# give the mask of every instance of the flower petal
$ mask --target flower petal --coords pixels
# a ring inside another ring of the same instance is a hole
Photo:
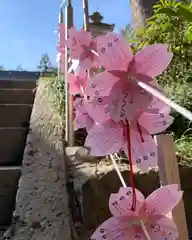
[[[79,60],[80,57],[83,52],[83,50],[79,41],[79,32],[75,29],[77,28],[73,27],[69,29],[69,37],[67,41],[66,42],[69,49],[70,57],[72,59]]]
[[[89,68],[94,67],[93,63],[93,59],[89,56],[84,56],[80,58],[80,62],[79,65],[81,69],[91,69]]]
[[[154,134],[162,132],[166,130],[172,123],[174,119],[173,117],[169,115],[165,115],[164,113],[160,112],[156,114],[151,114],[145,113],[141,114],[140,118],[138,120],[139,124],[147,130],[150,134]]]
[[[109,121],[101,125],[99,124],[94,124],[90,131],[89,132],[84,145],[91,148],[91,155],[94,156],[104,156],[117,152],[122,148],[123,144],[123,130],[120,125],[118,125],[111,121]]]
[[[70,73],[68,73],[68,77],[69,89],[70,94],[75,95],[75,94],[79,94],[81,92],[80,88],[80,84],[78,84],[77,78],[74,74]]]
[[[145,240],[145,238],[137,238],[133,236],[133,230],[132,230],[129,222],[124,219],[112,217],[99,226],[96,230],[91,237],[91,240],[105,240],[103,239],[110,240],[118,240],[116,239],[123,240],[128,240],[126,239],[136,240],[140,239],[141,240]]]
[[[107,98],[103,97],[95,97],[94,101],[87,101],[85,105],[85,107],[87,111],[90,116],[95,122],[102,123],[110,119],[108,103]]]
[[[118,80],[119,79],[108,72],[106,71],[101,73],[100,73],[96,75],[92,78],[88,79],[87,84],[86,90],[85,91],[87,96],[89,96],[89,99],[92,100],[96,97],[103,96],[108,96],[111,90],[114,85]]]
[[[130,121],[136,116],[138,109],[142,110],[147,109],[152,99],[152,96],[135,84],[134,84],[130,81],[131,82],[126,81],[122,81],[120,80],[115,84],[110,93],[109,98],[109,107],[110,115],[113,120],[117,122],[127,119],[129,121]]]
[[[141,171],[146,172],[148,171],[150,167],[157,167],[157,147],[151,135],[148,133],[140,126],[138,130],[138,126],[134,127],[131,127],[130,132],[131,140],[132,152],[131,150],[133,164],[137,166]],[[126,154],[128,151],[126,148],[125,150]]]
[[[87,111],[85,107],[85,100],[82,98],[77,98],[75,101],[76,112],[76,116],[86,113],[87,113]]]
[[[97,39],[97,50],[99,55],[99,59],[101,64],[105,69],[110,70],[122,70],[126,71],[128,67],[129,62],[132,60],[133,56],[131,49],[129,46],[128,42],[119,35],[118,35],[114,33],[108,33],[104,36],[102,36]]]
[[[92,37],[90,32],[83,30],[85,29],[80,29],[78,32],[78,40],[80,44],[85,46],[89,47],[92,41]]]
[[[160,100],[155,97],[153,97],[153,99],[151,103],[148,107],[148,108],[145,112],[149,114],[153,114],[162,113],[166,115],[169,115],[171,112],[171,108],[166,104]]]
[[[94,123],[94,122],[90,117],[88,114],[82,114],[77,116],[76,115],[75,122],[75,130],[82,128],[86,128],[88,132],[90,129],[91,129]]]
[[[171,211],[177,205],[181,199],[183,194],[183,192],[178,190],[178,186],[177,184],[173,184],[171,185],[167,185],[160,188],[156,190],[151,194],[147,197],[146,202],[146,213],[149,215],[165,215]]]
[[[135,56],[135,62],[134,66],[132,70],[133,72],[142,74],[147,75],[151,77],[155,77],[162,73],[168,66],[170,63],[172,59],[173,54],[167,51],[168,45],[166,44],[152,44],[154,45],[150,45],[138,52],[137,53]]]
[[[124,216],[129,217],[138,216],[138,214],[140,210],[144,203],[145,199],[141,192],[140,191],[136,189],[136,199],[137,199],[136,203],[136,207],[135,211],[131,210],[132,203],[133,199],[132,188],[130,187],[121,187],[118,194],[111,194],[109,201],[109,207],[112,214],[116,217],[120,217]]]
[[[173,240],[178,239],[179,234],[178,233],[177,227],[173,221],[173,220],[167,217],[164,216],[159,219],[150,223],[149,222],[148,232],[151,238],[151,239],[160,240]]]

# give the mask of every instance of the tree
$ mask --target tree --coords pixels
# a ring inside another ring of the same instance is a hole
[[[130,6],[132,11],[133,27],[134,30],[139,30],[137,29],[144,28],[146,25],[146,18],[151,17],[153,13],[153,5],[158,1],[156,0],[130,0]]]
[[[47,72],[48,70],[51,66],[50,58],[49,57],[47,53],[44,53],[41,58],[40,63],[38,67],[42,72]]]

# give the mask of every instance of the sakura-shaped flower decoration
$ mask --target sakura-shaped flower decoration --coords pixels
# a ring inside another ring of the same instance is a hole
[[[138,110],[146,111],[152,100],[152,95],[148,93],[139,86],[138,85],[138,81],[143,82],[159,90],[159,87],[153,78],[157,76],[167,68],[172,58],[172,53],[167,51],[169,45],[165,44],[154,44],[149,46],[138,52],[134,56],[128,43],[119,35],[113,33],[109,33],[105,36],[99,37],[97,40],[97,51],[99,55],[99,59],[102,66],[106,69],[105,72],[99,74],[90,79],[87,86],[86,93],[92,99],[100,97],[100,98],[108,96],[109,97],[108,102],[109,113],[112,119],[117,122],[125,119],[129,121],[134,118]]]
[[[79,60],[79,66],[83,69],[89,69],[92,67],[99,67],[99,61],[98,57],[96,53],[96,39],[92,39],[91,33],[86,31],[82,29],[78,31],[76,28],[72,27],[69,31],[69,38],[67,42],[67,45],[69,49],[70,57],[72,59]]]
[[[79,98],[75,100],[76,109],[75,126],[75,130],[76,130],[80,128],[86,128],[87,132],[89,132],[92,127],[94,123],[93,119],[90,117],[86,109],[85,104],[85,99],[83,98]]]
[[[150,237],[151,240],[174,240],[178,238],[178,233],[177,228],[175,224],[171,218],[167,217],[168,213],[172,211],[177,204],[178,204],[182,197],[183,192],[178,190],[178,184],[174,184],[172,185],[168,185],[160,188],[155,191],[145,199],[140,191],[136,190],[137,199],[134,206],[132,204],[132,198],[133,192],[130,187],[124,187],[120,188],[119,193],[115,194],[111,194],[109,201],[109,207],[111,212],[113,216],[98,227],[98,228],[93,234],[91,238],[93,240],[128,240],[126,239],[135,240],[147,240],[146,235]]]
[[[86,80],[87,76],[86,72],[82,72],[78,74],[77,75],[72,73],[68,73],[69,90],[69,91],[71,95],[75,95],[79,94],[83,96],[84,96],[85,89],[86,85]]]
[[[117,123],[111,119],[99,124],[95,123],[88,133],[85,143],[85,145],[91,149],[91,155],[96,156],[103,156],[115,153],[120,150],[124,150],[128,155],[130,161],[135,165],[141,170],[145,172],[150,168],[157,167],[157,147],[151,135],[158,133],[163,131],[169,127],[173,121],[173,117],[169,115],[171,110],[168,106],[162,103],[158,99],[154,98],[150,106],[148,111],[152,113],[144,112],[138,113],[136,117],[128,124],[124,124],[122,121]],[[94,115],[90,114],[88,115],[91,117]]]
[[[149,167],[153,167],[157,166],[157,148],[151,135],[165,130],[172,123],[173,119],[170,115],[170,108],[156,98],[142,89],[137,84],[137,78],[141,81],[146,82],[162,94],[164,93],[161,88],[153,78],[167,67],[172,57],[171,53],[167,52],[167,45],[159,44],[150,46],[138,52],[134,57],[127,42],[119,36],[115,34],[108,34],[107,36],[101,37],[97,40],[97,44],[99,56],[102,65],[107,70],[87,80],[86,94],[90,103],[87,107],[87,111],[94,121],[101,124],[95,124],[89,133],[85,144],[91,148],[92,154],[97,156],[110,154],[116,152],[121,148],[128,154],[129,162],[132,158],[132,163],[137,165],[141,170],[146,171]]]

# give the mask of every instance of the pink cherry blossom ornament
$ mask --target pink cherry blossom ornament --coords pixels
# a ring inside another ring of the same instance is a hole
[[[117,122],[123,120],[132,120],[135,116],[138,110],[145,111],[149,106],[153,98],[150,94],[143,90],[138,86],[137,81],[146,82],[144,83],[150,84],[157,89],[161,88],[156,82],[154,85],[154,77],[158,75],[167,68],[172,58],[172,54],[167,51],[168,46],[165,44],[157,44],[151,45],[140,51],[134,56],[127,42],[120,36],[114,33],[110,33],[105,36],[99,37],[97,40],[97,48],[101,65],[107,70],[103,73],[99,74],[91,79],[88,84],[86,91],[87,95],[95,97],[109,96],[109,110],[111,118]],[[103,90],[105,85],[107,90]]]
[[[128,132],[127,132],[127,127],[120,123],[116,123],[111,120],[109,120],[101,124],[95,123],[92,128],[89,132],[85,142],[85,146],[90,147],[91,151],[91,155],[96,156],[105,156],[114,153],[118,152],[119,150],[123,150],[128,154],[128,144],[127,140],[131,142],[131,147],[132,161],[133,165],[136,165],[141,171],[147,172],[150,167],[157,167],[157,148],[153,139],[149,133],[141,126],[137,127],[135,121],[129,126],[130,134],[130,141],[127,136]]]
[[[80,128],[86,128],[87,131],[89,132],[89,131],[92,127],[94,123],[93,119],[90,117],[85,107],[84,100],[83,98],[79,98],[81,99],[76,99],[75,103],[76,107],[76,111],[75,124],[75,130],[76,130]]]
[[[109,219],[99,226],[99,227],[93,234],[91,238],[93,240],[104,240],[102,239],[111,240],[125,240],[129,239],[134,240],[147,240],[144,231],[145,229],[152,240],[173,240],[177,239],[178,235],[177,227],[176,226],[172,219],[168,218],[166,215],[178,204],[182,197],[183,192],[178,190],[178,185],[174,184],[175,185],[168,185],[158,189],[155,191],[145,199],[140,191],[136,190],[136,207],[134,211],[131,209],[132,203],[132,197],[133,193],[132,188],[128,187],[124,187],[120,188],[119,193],[115,194],[111,194],[109,201],[109,207],[113,217]]]
[[[93,125],[92,129],[91,134],[88,134],[85,145],[91,148],[91,154],[94,156],[103,156],[117,152],[122,148],[127,154],[131,151],[130,153],[132,157],[132,163],[138,167],[141,171],[147,172],[149,168],[157,167],[157,147],[151,135],[165,130],[172,123],[173,119],[169,114],[170,112],[170,108],[167,109],[163,104],[158,101],[154,100],[151,109],[155,109],[154,113],[149,114],[148,112],[138,112],[137,117],[128,123],[119,122],[115,122],[109,118],[97,125]],[[94,114],[90,114],[95,121],[96,118]],[[100,115],[96,112],[99,117]],[[160,107],[161,105],[162,109]]]
[[[88,69],[94,66],[97,67],[99,66],[99,62],[97,54],[92,53],[96,51],[96,40],[93,40],[90,32],[88,32],[82,29],[79,31],[77,31],[73,26],[69,31],[69,38],[67,42],[67,45],[70,51],[70,55],[71,59],[74,59],[79,60],[79,66],[83,69]]]
[[[86,147],[90,147],[92,156],[105,156],[119,151],[124,145],[123,132],[123,128],[119,125],[112,121],[108,121],[102,124],[96,123],[95,123],[92,128],[88,133],[88,135],[86,139],[85,144]]]
[[[84,94],[84,90],[86,85],[86,74],[81,74],[76,76],[75,74],[69,73],[68,72],[68,76],[69,88],[70,94],[74,95],[79,94],[83,95]]]
[[[153,44],[146,47],[138,52],[134,56],[130,47],[126,40],[119,35],[112,33],[107,33],[107,36],[102,36],[97,39],[97,50],[99,54],[99,59],[103,67],[107,70],[116,70],[128,72],[129,74],[134,75],[140,74],[146,76],[152,77],[153,78],[157,76],[163,72],[167,68],[169,64],[172,59],[173,54],[167,51],[169,45],[165,44]]]

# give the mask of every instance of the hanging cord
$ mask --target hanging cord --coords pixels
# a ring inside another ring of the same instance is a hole
[[[123,187],[127,187],[127,186],[123,177],[116,162],[116,158],[112,155],[114,154],[111,154],[110,157],[112,161],[114,168],[116,171],[119,178],[121,182]],[[147,240],[152,240],[148,233],[148,232],[145,226],[143,221],[141,219],[140,221],[141,227]]]
[[[136,205],[136,193],[134,180],[133,165],[132,161],[132,157],[131,148],[132,150],[131,142],[130,125],[130,124],[127,120],[126,123],[125,127],[126,131],[127,143],[128,157],[130,165],[130,173],[131,185],[133,193],[133,197],[131,210],[134,211],[135,211]]]
[[[123,177],[117,165],[115,157],[111,154],[110,157],[114,166],[114,167],[121,182],[123,187],[127,187],[127,186]]]
[[[141,227],[145,235],[147,240],[152,240],[148,232],[146,227],[145,226],[143,221],[141,219],[140,221]]]

